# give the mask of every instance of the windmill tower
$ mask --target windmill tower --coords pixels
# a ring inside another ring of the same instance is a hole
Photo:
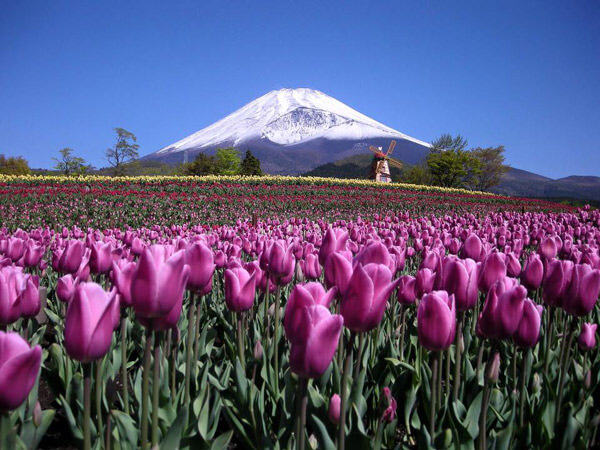
[[[373,152],[374,156],[371,168],[371,173],[369,178],[378,182],[390,183],[392,180],[389,167],[391,165],[398,168],[402,168],[403,164],[399,161],[390,157],[395,147],[397,141],[392,140],[386,153],[384,154],[381,147],[370,146],[369,150]]]

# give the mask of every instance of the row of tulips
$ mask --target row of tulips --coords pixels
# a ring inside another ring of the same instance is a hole
[[[0,325],[7,331],[0,336],[0,402],[3,446],[35,448],[53,424],[56,407],[71,433],[62,437],[86,448],[225,448],[232,443],[244,448],[394,448],[405,446],[498,448],[564,446],[584,447],[593,443],[600,415],[594,400],[600,365],[595,339],[600,287],[600,213],[581,209],[575,213],[544,214],[495,213],[481,220],[471,214],[413,218],[409,214],[332,222],[295,219],[237,223],[210,230],[182,226],[82,231],[77,228],[2,231],[0,238]],[[42,406],[38,400],[39,387],[51,391],[55,401]]]

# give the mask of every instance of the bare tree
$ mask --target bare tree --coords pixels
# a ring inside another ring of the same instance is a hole
[[[114,175],[124,175],[124,165],[138,158],[138,153],[139,145],[134,143],[137,141],[136,135],[122,128],[116,128],[114,129],[117,134],[117,139],[114,147],[107,149],[106,154],[106,158],[109,163],[114,169]]]

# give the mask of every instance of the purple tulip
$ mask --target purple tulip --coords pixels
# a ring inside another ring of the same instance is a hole
[[[72,299],[75,293],[75,287],[79,280],[75,279],[72,274],[68,274],[58,279],[56,287],[56,294],[59,300],[68,304]]]
[[[22,311],[22,298],[26,285],[26,278],[21,269],[13,266],[8,266],[0,269],[0,325],[7,325],[16,321],[21,317]]]
[[[424,347],[432,351],[437,351],[447,349],[454,340],[456,328],[456,314],[454,296],[449,294],[445,291],[433,291],[425,296],[419,304],[417,312],[417,327],[419,343]]]
[[[382,264],[368,264],[364,267],[359,263],[354,270],[346,291],[342,298],[340,305],[340,313],[344,318],[344,323],[346,327],[355,332],[366,332],[372,330],[381,322],[389,296],[399,283],[399,280],[392,281],[392,274],[389,268]]]
[[[30,348],[28,343],[17,333],[11,332],[7,333],[0,331],[0,412],[7,412],[15,409],[23,403],[29,394],[35,383],[38,375],[40,371],[42,351],[40,345]]]
[[[387,386],[383,388],[384,407],[384,411],[382,415],[382,421],[386,423],[390,423],[396,418],[397,402],[395,398],[391,395],[391,391]]]
[[[132,303],[131,298],[131,281],[136,268],[136,263],[132,262],[123,259],[118,261],[113,262],[112,267],[111,278],[114,286],[115,286],[120,297],[121,306],[131,306]]]
[[[514,335],[513,336],[513,340],[517,346],[524,348],[533,348],[537,344],[540,335],[541,321],[541,312],[537,307],[534,302],[527,298],[524,303],[522,318]]]
[[[466,239],[463,244],[461,251],[464,258],[468,258],[472,259],[476,261],[481,261],[483,258],[483,254],[484,250],[482,240],[475,234],[470,234]]]
[[[105,292],[99,284],[88,282],[77,285],[74,296],[67,309],[64,332],[64,344],[67,352],[71,358],[86,363],[100,359],[107,353],[110,347],[113,331],[119,320],[119,303],[117,299],[117,294],[115,288],[110,292]]]
[[[180,250],[167,259],[167,253],[165,249],[161,249],[162,246],[153,245],[149,248],[144,249],[131,280],[131,297],[132,305],[137,315],[149,319],[166,316],[178,302],[183,295],[189,274],[189,266],[184,264],[184,251]]]
[[[251,274],[243,268],[225,269],[224,280],[225,278],[225,299],[227,306],[231,311],[240,312],[246,311],[252,308],[256,291],[255,280],[255,273]]]
[[[284,319],[284,328],[287,338],[292,340],[292,336],[299,335],[303,332],[303,322],[304,318],[299,312],[299,310],[316,305],[320,305],[329,308],[330,305],[336,294],[336,287],[326,292],[324,288],[319,282],[312,282],[308,283],[295,285],[290,294],[286,305]]]
[[[544,267],[542,261],[538,255],[532,252],[528,257],[523,268],[523,270],[520,276],[521,282],[524,286],[530,290],[536,290],[541,286],[544,274]]]
[[[39,265],[46,250],[44,246],[37,243],[31,240],[29,240],[26,245],[25,253],[23,258],[23,262],[25,267],[36,267]]]
[[[327,369],[336,351],[344,321],[341,315],[332,315],[328,309],[321,305],[315,305],[304,308],[298,308],[295,314],[300,314],[298,332],[287,337],[291,340],[290,359],[290,367],[293,372],[304,378],[316,378],[321,376]]]
[[[512,252],[506,254],[506,260],[507,272],[508,276],[513,277],[518,277],[521,273],[522,268],[519,260]]]
[[[79,270],[85,255],[86,248],[84,242],[77,240],[68,240],[66,245],[59,259],[58,264],[59,271],[63,273],[75,273]]]
[[[574,266],[573,262],[564,260],[553,260],[548,263],[545,276],[543,283],[543,289],[542,294],[544,302],[550,306],[561,306],[569,288],[573,274],[573,270]]]
[[[399,278],[398,288],[397,295],[398,302],[404,305],[407,305],[415,303],[417,297],[416,292],[416,279],[409,275],[404,275]]]
[[[539,246],[538,251],[546,260],[551,260],[557,256],[558,250],[556,242],[552,237],[546,237],[542,239],[542,240]]]
[[[523,313],[527,291],[523,286],[517,284],[514,279],[506,278],[495,283],[489,291],[481,313],[477,323],[477,329],[479,334],[491,339],[506,339],[512,337],[515,333],[521,321]]]
[[[347,289],[349,281],[352,276],[353,270],[351,261],[341,253],[337,252],[330,255],[327,260],[325,266],[325,283],[328,288],[336,287],[340,296],[344,295]]]
[[[112,256],[113,247],[110,242],[105,243],[97,242],[91,246],[91,251],[89,261],[90,271],[95,274],[102,274],[106,273],[111,269],[113,260],[113,254]]]
[[[349,238],[348,232],[339,228],[334,229],[328,228],[324,236],[319,250],[318,259],[320,264],[324,265],[330,254],[343,250],[345,250],[347,242]]]
[[[317,255],[311,253],[306,255],[305,255],[304,259],[299,261],[300,268],[304,276],[308,279],[317,279],[321,276],[322,270],[321,266],[318,259]]]
[[[26,275],[25,287],[22,294],[21,305],[21,316],[27,318],[33,318],[40,312],[41,306],[39,288],[39,280],[38,276]]]
[[[427,268],[423,268],[418,271],[416,275],[416,290],[417,298],[422,298],[424,294],[431,292],[433,290],[436,276],[436,274],[431,270]]]
[[[461,312],[473,308],[477,302],[479,293],[477,281],[478,279],[478,264],[473,260],[468,258],[464,260],[452,260],[447,264],[446,271],[446,281],[445,286],[448,293],[454,294],[457,311]]]
[[[185,249],[185,264],[190,267],[190,272],[187,284],[187,288],[196,292],[199,296],[203,296],[209,293],[212,289],[213,274],[216,266],[213,252],[208,246],[201,242],[195,242]]]
[[[597,324],[583,323],[582,328],[580,334],[578,338],[578,344],[580,349],[584,351],[591,350],[596,346],[596,338],[595,336],[597,328]]]
[[[331,422],[336,425],[339,423],[341,406],[341,397],[337,394],[333,394],[330,400],[328,410],[328,416]]]
[[[392,258],[386,246],[381,242],[373,242],[363,247],[353,260],[353,266],[360,264],[364,266],[368,264],[379,264],[384,265],[389,268],[392,273],[395,273],[396,267],[396,263]]]
[[[275,283],[280,285],[284,285],[290,282],[294,272],[295,262],[291,246],[287,245],[284,241],[274,241],[264,250],[259,259],[260,264],[262,269],[269,273]]]
[[[600,290],[600,271],[586,264],[577,264],[574,268],[570,285],[566,296],[562,304],[563,309],[570,314],[581,317],[589,313],[594,307],[597,301]]]
[[[489,291],[490,287],[497,281],[507,276],[507,268],[504,259],[500,253],[496,251],[494,251],[487,256],[484,260],[479,271],[479,280],[478,282],[480,290],[485,293]]]

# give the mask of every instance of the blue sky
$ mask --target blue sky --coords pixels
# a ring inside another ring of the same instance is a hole
[[[67,145],[96,166],[102,166],[105,149],[114,143],[113,127],[123,127],[137,134],[141,154],[150,153],[210,124],[266,92],[284,87],[311,87],[324,92],[383,123],[422,140],[431,141],[444,132],[463,134],[473,146],[504,145],[510,165],[553,177],[600,174],[600,7],[599,1],[480,2],[439,1],[267,1],[115,2],[4,0],[0,4],[0,153],[25,156],[33,167],[50,167],[59,150]]]

